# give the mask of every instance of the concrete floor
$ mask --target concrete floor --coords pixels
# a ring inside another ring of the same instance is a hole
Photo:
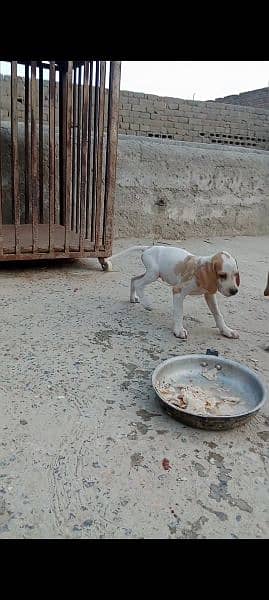
[[[241,274],[241,289],[239,295],[231,300],[220,297],[220,303],[228,324],[240,332],[240,340],[230,340],[219,336],[202,298],[187,299],[185,303],[185,325],[189,331],[188,342],[176,340],[171,331],[171,290],[158,282],[150,287],[155,309],[151,312],[128,302],[130,275],[141,273],[140,259],[138,254],[114,260],[114,273],[102,273],[97,261],[55,262],[45,266],[0,266],[1,293],[0,434],[0,538],[268,538],[269,528],[268,477],[269,403],[245,426],[229,432],[207,432],[183,426],[162,412],[151,387],[151,372],[162,359],[178,354],[206,351],[208,347],[217,348],[221,355],[241,361],[261,374],[264,381],[269,384],[269,354],[263,349],[268,343],[269,300],[263,296],[269,262],[269,237],[237,237],[208,240],[188,240],[181,245],[194,252],[208,255],[221,248],[229,250],[238,258]],[[115,243],[114,250],[131,245],[138,240],[126,240]],[[163,457],[169,459],[172,469],[166,472],[162,466]]]

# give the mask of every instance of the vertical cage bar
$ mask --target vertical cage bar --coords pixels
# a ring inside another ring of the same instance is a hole
[[[54,230],[55,208],[55,72],[56,74],[55,66],[55,62],[50,62],[49,77],[49,252],[52,252],[54,249]]]
[[[39,222],[42,223],[44,222],[44,185],[43,178],[44,180],[43,163],[43,89],[44,91],[43,82],[43,70],[42,63],[40,63],[39,70]]]
[[[39,213],[38,204],[38,170],[37,147],[37,129],[36,125],[37,99],[36,65],[36,62],[31,62],[31,173],[32,195],[32,231],[33,253],[36,253],[38,249],[38,217]]]
[[[121,61],[112,61],[110,65],[109,97],[108,102],[108,116],[107,139],[106,175],[105,176],[105,193],[104,216],[103,242],[106,249],[110,250],[112,245],[113,235],[113,226],[114,204],[116,177],[117,144],[118,136],[119,99],[120,93]]]
[[[30,217],[31,190],[30,173],[30,148],[29,125],[30,99],[29,86],[29,66],[27,63],[25,66],[25,150],[25,212],[25,223],[29,223]]]
[[[96,61],[95,86],[94,116],[93,146],[93,162],[92,185],[92,203],[91,226],[91,239],[95,244],[95,234],[96,212],[96,188],[97,166],[97,159],[98,137],[98,125],[99,103],[99,88],[100,66],[100,61]]]
[[[73,70],[74,75],[73,84],[73,116],[72,129],[73,133],[72,140],[72,203],[71,224],[71,228],[74,232],[76,225],[76,143],[78,131],[77,128],[77,70],[75,67]]]
[[[4,248],[3,231],[3,203],[2,182],[2,130],[1,126],[2,118],[1,120],[2,114],[1,116],[2,110],[2,101],[1,103],[2,95],[2,80],[1,71],[0,74],[0,256],[3,255]]]
[[[65,180],[64,181],[65,169],[64,165],[65,163],[64,151],[65,141],[65,119],[64,112],[65,80],[63,71],[63,67],[62,63],[59,63],[59,223],[64,226],[64,214]]]
[[[66,112],[65,110],[66,118],[66,150],[65,154],[66,158],[65,163],[65,238],[64,249],[65,253],[69,253],[70,234],[71,218],[70,220],[71,198],[71,164],[72,160],[71,143],[71,134],[72,112],[72,67],[73,63],[71,61],[67,61],[66,84]]]
[[[77,119],[76,123],[77,137],[76,139],[77,141],[76,174],[77,175],[76,180],[76,232],[78,233],[80,230],[80,194],[81,172],[81,111],[81,95],[82,97],[81,90],[81,65],[78,69],[78,79],[77,102]]]
[[[83,252],[84,248],[85,232],[85,211],[86,207],[85,204],[87,168],[87,139],[88,127],[89,105],[89,63],[88,61],[84,63],[83,94],[82,124],[82,140],[81,163],[81,182],[80,205],[80,225],[79,248],[80,252]]]
[[[3,255],[4,244],[3,235],[3,221],[2,202],[2,161],[1,142],[1,134],[0,136],[0,256]],[[1,119],[0,121],[0,131],[1,129]]]
[[[100,71],[100,82],[99,103],[98,126],[97,162],[96,183],[96,211],[95,234],[95,249],[98,250],[99,242],[101,236],[102,239],[102,234],[100,230],[101,224],[102,196],[102,176],[103,154],[104,119],[105,99],[105,89],[106,67],[106,62],[102,60]]]
[[[86,202],[86,237],[88,240],[90,233],[90,219],[91,215],[90,211],[91,199],[91,179],[92,181],[91,172],[91,149],[92,135],[91,131],[92,117],[92,109],[93,101],[92,97],[93,93],[93,88],[92,84],[93,80],[93,63],[91,60],[90,64],[89,85],[89,104],[88,127],[88,138],[87,161],[87,179]]]
[[[19,231],[20,219],[20,205],[19,182],[18,148],[18,127],[17,104],[17,62],[12,60],[11,65],[11,134],[12,156],[11,165],[12,163],[12,203],[13,209],[12,209],[15,228],[15,249],[16,255],[20,253]]]

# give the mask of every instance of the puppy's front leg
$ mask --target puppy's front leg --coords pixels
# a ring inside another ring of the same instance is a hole
[[[187,331],[183,328],[183,304],[185,293],[184,295],[182,291],[175,287],[173,287],[173,311],[174,323],[173,327],[174,335],[179,338],[187,340]]]
[[[216,326],[220,329],[221,334],[229,338],[239,338],[239,334],[235,331],[229,328],[226,324],[218,306],[217,300],[215,294],[205,294],[205,299],[207,303],[209,309],[213,316],[215,320]]]

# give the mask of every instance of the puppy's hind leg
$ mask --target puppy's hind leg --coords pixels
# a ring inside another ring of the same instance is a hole
[[[139,298],[136,291],[136,282],[142,278],[143,278],[145,274],[142,274],[142,275],[134,277],[131,279],[130,292],[130,302],[133,303],[137,303],[139,302]]]
[[[151,269],[146,271],[146,273],[140,276],[132,278],[131,282],[131,286],[130,301],[133,302],[137,302],[140,300],[142,304],[147,310],[151,310],[152,308],[148,300],[144,296],[144,291],[146,286],[154,282],[159,278],[159,274],[156,270]]]

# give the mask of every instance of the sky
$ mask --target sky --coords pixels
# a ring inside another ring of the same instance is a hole
[[[180,98],[185,99],[208,100],[252,90],[269,86],[269,61],[123,61],[122,66],[121,89],[126,90]]]
[[[269,61],[122,61],[121,89],[126,90],[187,99],[202,100],[212,100],[216,98],[269,86]],[[1,74],[9,73],[9,64],[2,61],[0,65]],[[24,75],[19,69],[18,74]]]

